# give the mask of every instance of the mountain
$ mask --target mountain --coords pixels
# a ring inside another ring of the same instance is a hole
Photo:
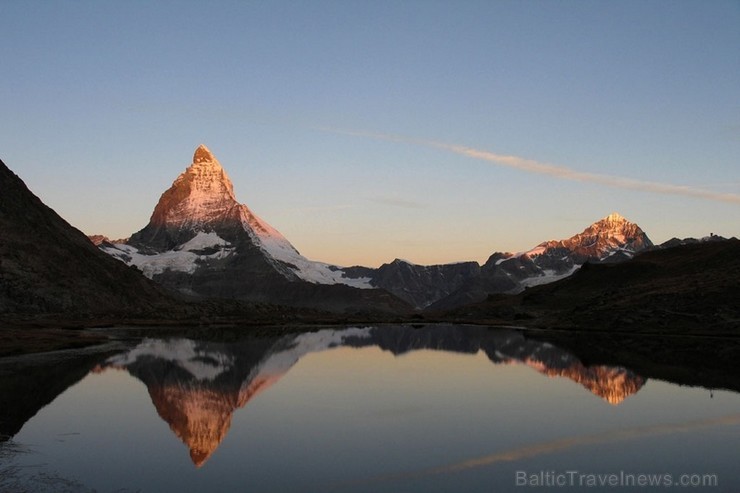
[[[391,312],[408,310],[407,306],[391,295],[370,285],[367,279],[359,277],[348,278],[339,267],[309,260],[300,254],[285,237],[236,199],[232,183],[223,167],[206,146],[202,145],[195,150],[192,163],[161,196],[147,225],[123,243],[102,242],[99,246],[106,253],[141,270],[145,276],[180,294],[195,298],[227,298],[326,309],[342,312],[373,311]]]
[[[413,306],[417,308],[424,308],[436,301],[445,298],[464,286],[471,279],[480,275],[480,265],[476,262],[463,262],[450,264],[430,265],[418,265],[405,260],[396,259],[392,262],[384,264],[376,269],[361,267],[344,268],[345,275],[349,277],[361,277],[369,280],[370,285],[384,289]]]
[[[509,292],[517,292],[526,287],[549,282],[570,275],[578,268],[587,262],[617,262],[631,258],[637,253],[653,247],[653,243],[640,228],[617,213],[612,214],[592,224],[582,232],[564,240],[552,240],[541,243],[531,250],[514,254],[494,253],[482,267],[482,276],[491,278],[499,270],[517,284]]]
[[[524,253],[529,257],[540,261],[538,265],[546,268],[549,263],[554,263],[557,269],[558,263],[552,261],[558,259],[560,254],[566,255],[576,264],[581,264],[596,259],[604,261],[615,255],[623,255],[630,258],[636,253],[651,248],[653,244],[644,232],[635,224],[629,221],[617,213],[613,213],[591,225],[582,232],[568,239],[559,241],[553,240],[542,243],[532,250]],[[549,262],[542,262],[545,258]]]
[[[83,233],[71,226],[30,191],[19,177],[12,172],[0,160],[0,267],[0,318],[12,320],[56,314],[59,320],[77,319],[95,316],[110,316],[126,318],[171,314],[180,309],[163,290],[136,271],[114,260],[96,248]]]
[[[498,252],[494,253],[480,269],[480,275],[470,277],[460,289],[430,305],[430,310],[444,310],[484,300],[489,294],[498,293],[516,294],[529,287],[549,283],[570,276],[583,265],[587,263],[619,263],[630,259],[640,252],[654,248],[653,243],[639,226],[629,221],[617,213],[613,213],[594,223],[581,232],[567,239],[546,241],[527,251],[513,254]]]
[[[587,263],[572,276],[547,285],[536,286],[515,296],[492,295],[482,302],[455,309],[446,314],[450,317],[461,320],[468,319],[480,320],[489,319],[528,321],[540,327],[574,328],[591,331],[645,332],[669,334],[735,335],[740,327],[740,240],[734,239],[707,241],[649,250],[637,255],[631,260],[616,264],[605,263],[595,264]]]

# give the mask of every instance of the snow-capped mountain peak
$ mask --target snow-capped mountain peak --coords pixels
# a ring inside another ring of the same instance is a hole
[[[653,246],[651,241],[638,225],[629,221],[618,213],[614,212],[604,218],[593,223],[582,232],[564,240],[553,240],[547,241],[528,251],[517,254],[517,256],[525,255],[532,258],[557,250],[557,254],[566,251],[581,257],[580,263],[586,260],[602,260],[618,251],[624,251],[631,255],[637,252]]]
[[[196,150],[194,156],[193,163],[217,163],[220,167],[220,164],[210,150],[204,144],[200,144]]]
[[[367,278],[345,278],[343,271],[337,267],[309,260],[302,256],[282,234],[236,199],[232,181],[211,151],[203,144],[195,150],[192,162],[161,196],[147,226],[135,234],[124,244],[101,243],[101,249],[126,263],[136,265],[148,277],[162,279],[172,273],[196,274],[200,271],[222,272],[235,262],[240,265],[248,258],[261,265],[250,269],[251,277],[257,278],[256,271],[268,276],[263,268],[268,263],[268,269],[290,281],[301,280],[321,284],[345,284],[360,288],[372,288]],[[180,276],[175,274],[172,282],[177,284],[179,290],[193,295],[194,289],[180,287]]]
[[[614,212],[602,219],[594,223],[587,228],[586,231],[591,231],[605,235],[616,235],[623,234],[627,230],[634,230],[638,229],[635,224],[629,221],[618,213]]]
[[[617,212],[613,212],[603,219],[600,221],[609,224],[620,224],[628,221],[622,216]]]
[[[581,233],[565,241],[570,243],[571,247],[585,249],[584,253],[591,256],[602,259],[617,250],[623,250],[634,253],[653,246],[651,241],[638,225],[629,221],[619,214],[615,212],[589,226]]]
[[[614,212],[590,225],[580,233],[566,239],[546,241],[529,250],[511,255],[498,253],[491,256],[482,269],[498,292],[517,292],[526,287],[552,282],[572,274],[586,262],[618,262],[631,258],[636,254],[652,247],[652,242],[638,225],[629,221],[618,213]]]

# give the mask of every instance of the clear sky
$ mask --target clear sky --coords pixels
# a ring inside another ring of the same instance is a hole
[[[343,265],[378,265],[398,257],[425,264],[469,260],[484,261],[492,252],[526,250],[545,240],[568,237],[615,210],[641,226],[656,243],[674,236],[740,235],[740,3],[736,0],[545,1],[447,0],[164,2],[0,0],[0,157],[44,201],[83,232],[124,238],[145,226],[160,195],[187,166],[197,145],[207,144],[231,176],[238,199],[281,232],[307,257]]]

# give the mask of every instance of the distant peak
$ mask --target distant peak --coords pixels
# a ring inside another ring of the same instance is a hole
[[[195,151],[193,159],[193,163],[218,162],[214,156],[211,152],[205,145],[201,144]]]
[[[614,212],[594,223],[591,227],[610,228],[620,228],[628,226],[632,224],[632,223],[620,214],[616,212]]]
[[[608,222],[623,222],[627,220],[622,216],[622,215],[617,212],[613,212],[607,216],[607,217],[603,219]]]

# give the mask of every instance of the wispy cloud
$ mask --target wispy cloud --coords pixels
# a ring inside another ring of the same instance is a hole
[[[296,212],[307,213],[315,213],[332,212],[350,209],[357,207],[352,204],[335,204],[333,205],[328,205],[306,206],[296,207],[290,209]]]
[[[411,209],[421,209],[426,207],[425,205],[419,202],[414,201],[407,199],[395,197],[384,197],[368,197],[368,200],[380,204],[389,206],[396,207]]]
[[[740,194],[717,192],[693,186],[681,185],[641,180],[619,176],[579,171],[566,167],[510,155],[498,154],[490,151],[477,149],[465,146],[429,140],[412,138],[386,134],[321,127],[321,130],[348,135],[436,148],[470,158],[487,162],[497,166],[503,166],[537,174],[551,176],[558,179],[598,184],[614,188],[643,191],[645,192],[685,196],[715,201],[740,204]]]

